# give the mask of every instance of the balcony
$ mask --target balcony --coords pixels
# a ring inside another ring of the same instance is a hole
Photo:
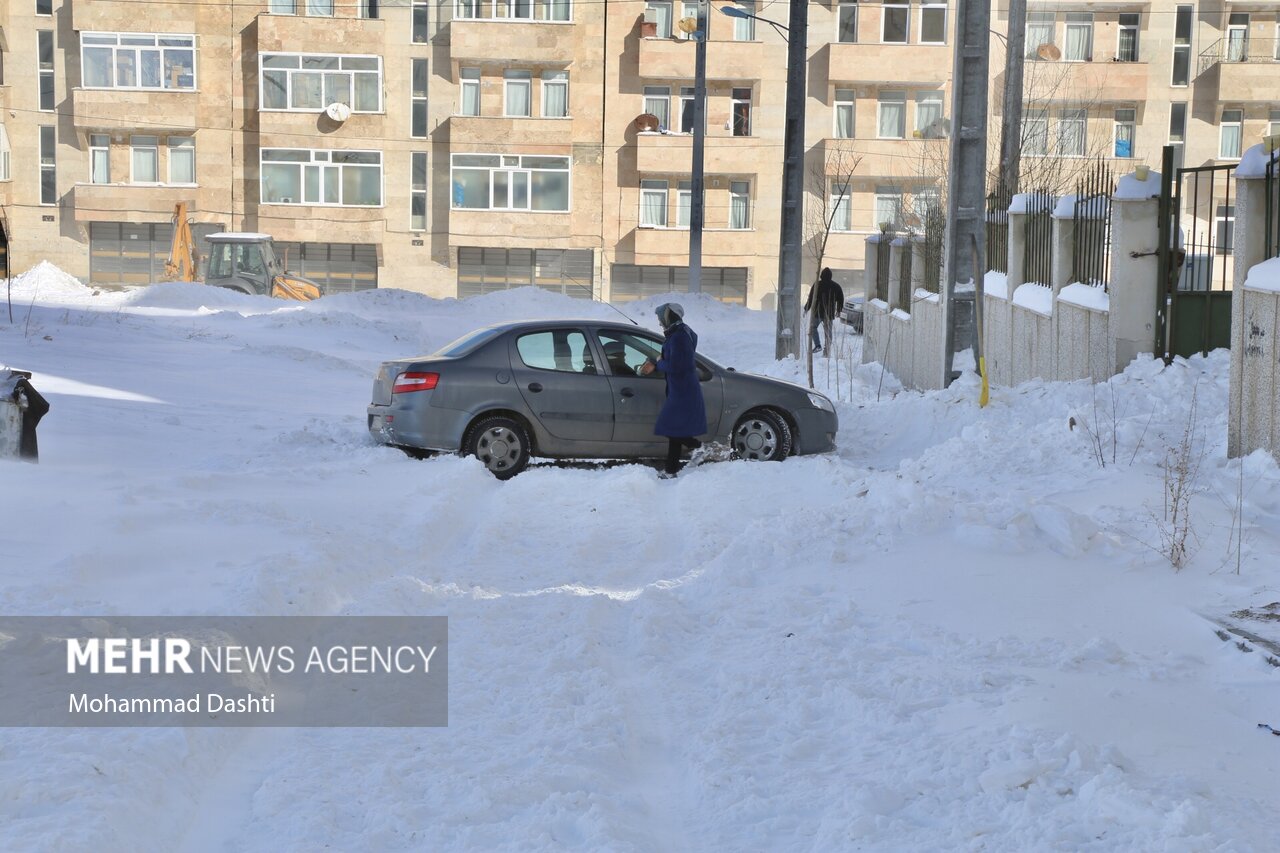
[[[193,186],[165,186],[112,183],[103,184],[79,183],[73,187],[71,208],[75,210],[77,221],[168,222],[172,218],[176,203],[187,203],[189,215],[199,218],[200,208],[199,200],[200,188]]]
[[[257,16],[258,51],[293,51],[304,50],[309,53],[369,54],[380,55],[386,52],[387,34],[387,20],[373,19],[261,14]]]
[[[880,139],[870,138],[840,139],[830,138],[822,140],[813,152],[825,161],[828,177],[840,177],[852,174],[854,178],[876,178],[942,174],[948,168],[949,143],[946,138],[928,139],[919,138],[897,139]]]
[[[450,54],[453,61],[516,61],[554,65],[567,65],[574,59],[576,46],[574,37],[575,31],[570,23],[481,19],[455,19],[449,26]]]
[[[707,46],[707,76],[709,80],[732,81],[761,80],[785,80],[786,58],[785,45],[758,42],[708,41]],[[692,80],[694,76],[695,43],[686,39],[640,38],[639,63],[639,76],[644,78]]]
[[[460,209],[455,208],[448,211],[449,246],[495,245],[483,241],[501,238],[500,245],[529,248],[574,248],[575,217],[573,213],[552,213],[520,211]]]
[[[474,150],[487,151],[497,142],[504,145],[521,146],[521,153],[567,153],[573,137],[573,118],[515,118],[480,116],[455,116],[448,118],[447,128],[450,147],[455,152],[464,152],[478,145],[482,147]],[[556,149],[552,152],[529,151],[528,146],[550,146]]]
[[[1128,103],[1144,100],[1148,84],[1149,64],[1145,62],[1122,62],[1100,60],[1091,62],[1035,61],[1026,63],[1024,75],[1024,91],[1026,101],[1085,104]],[[1004,71],[995,77],[995,91],[1003,91]]]
[[[114,89],[92,89],[76,88],[72,92],[74,126],[81,130],[138,130],[144,128],[150,132],[177,131],[194,131],[199,127],[198,114],[198,91],[149,91]]]
[[[1210,84],[1216,79],[1219,100],[1238,102],[1275,101],[1277,91],[1277,81],[1280,77],[1280,39],[1250,38],[1245,40],[1221,39],[1200,54],[1196,82]]]
[[[637,227],[634,232],[636,264],[667,264],[683,266],[688,263],[689,233],[688,228],[663,228]],[[731,266],[740,265],[743,258],[756,256],[762,249],[760,232],[750,229],[703,229],[703,262],[710,266]]]
[[[952,72],[952,51],[949,45],[891,44],[867,43],[832,43],[820,48],[811,64],[816,74],[821,75],[825,70],[826,80],[831,83],[838,82],[893,85],[923,85],[936,86],[949,80]]]
[[[109,0],[77,0],[66,5],[70,8],[72,29],[78,31],[119,32],[152,32],[157,29],[174,33],[195,33],[197,29],[197,18],[203,4],[202,0],[170,0],[165,4],[161,13],[164,23],[162,27],[156,27],[145,19],[140,20],[140,11],[126,3],[113,2]]]
[[[639,133],[636,137],[636,167],[639,172],[651,174],[668,173],[692,173],[692,134]],[[746,175],[757,173],[762,159],[758,153],[763,142],[760,137],[709,136],[705,139],[704,170],[707,174]],[[775,164],[777,173],[781,172],[781,154]]]

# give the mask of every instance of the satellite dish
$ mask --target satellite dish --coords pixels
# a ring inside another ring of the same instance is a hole
[[[641,132],[654,132],[659,130],[660,124],[660,120],[656,115],[649,113],[645,113],[636,117],[634,121],[637,130]]]
[[[345,122],[351,115],[351,108],[347,105],[339,102],[335,102],[328,105],[324,111],[325,115],[334,121],[340,123]]]
[[[686,34],[692,34],[696,32],[698,28],[697,17],[688,16],[680,19],[677,23],[677,28],[682,32]]]
[[[1055,45],[1051,43],[1045,43],[1037,47],[1036,54],[1040,59],[1051,61],[1056,61],[1060,60],[1062,55],[1060,49]]]

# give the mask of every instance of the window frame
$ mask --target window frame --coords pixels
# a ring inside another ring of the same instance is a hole
[[[1088,151],[1088,111],[1084,108],[1067,108],[1060,111],[1057,117],[1057,137],[1058,145],[1055,154],[1060,157],[1069,158],[1081,158],[1086,156]],[[1075,153],[1065,151],[1065,144],[1069,137],[1063,127],[1069,124],[1079,124],[1079,151]]]
[[[344,148],[318,149],[291,147],[262,147],[259,151],[259,204],[295,207],[335,207],[365,209],[383,208],[386,202],[385,183],[385,163],[382,150],[373,149],[348,149]],[[378,172],[379,199],[377,204],[348,204],[343,199],[344,189],[343,185],[344,169],[347,165],[356,168],[376,168]],[[267,164],[298,167],[300,199],[295,201],[267,201],[264,187],[266,180],[265,168]],[[323,198],[324,172],[325,168],[337,170],[338,202],[306,201],[307,167],[320,168],[318,185]],[[373,155],[377,157],[377,163],[348,163],[334,162],[334,154],[345,155]],[[281,160],[267,160],[267,152],[288,152],[294,154],[308,154],[308,160],[285,159]]]
[[[859,40],[859,32],[860,16],[858,0],[839,0],[837,5],[835,42],[841,44],[857,44]],[[842,37],[847,31],[842,23],[846,10],[851,10],[852,26],[852,39],[847,40]]]
[[[459,91],[458,116],[481,116],[483,111],[482,96],[482,68],[470,66],[459,68]],[[467,96],[468,88],[474,88],[475,112],[466,112]],[[470,72],[474,72],[473,76]]]
[[[410,223],[409,228],[411,232],[424,232],[428,230],[428,215],[427,194],[430,177],[428,169],[428,152],[413,151],[410,158]],[[415,203],[421,198],[421,226],[414,221],[417,215],[414,211]],[[421,182],[417,181],[420,174],[422,178]]]
[[[855,88],[835,88],[833,95],[833,139],[856,139],[857,123],[857,97]],[[840,132],[840,109],[847,107],[850,114],[850,135],[842,136]],[[842,97],[840,93],[846,93],[852,97]]]
[[[573,117],[570,108],[570,77],[568,69],[544,69],[541,74],[540,97],[540,114],[541,118],[569,119]],[[551,115],[548,110],[547,98],[549,90],[560,86],[564,91],[564,113],[560,115]]]
[[[411,44],[429,44],[431,39],[430,30],[430,0],[411,0],[411,15],[410,19],[411,33]]]
[[[167,159],[166,169],[167,185],[174,186],[198,186],[197,155],[195,136],[191,135],[174,135],[166,137]],[[179,159],[174,155],[178,152],[185,152],[189,150],[191,179],[187,181],[181,181],[175,180],[174,165]]]
[[[572,158],[567,155],[541,155],[465,152],[450,153],[450,209],[478,212],[526,213],[535,214],[560,214],[572,212]],[[488,199],[486,207],[469,207],[456,203],[456,190],[459,185],[455,177],[459,169],[470,171],[488,171]],[[494,174],[501,172],[510,175],[522,173],[526,176],[526,207],[493,207]],[[535,194],[534,173],[564,174],[566,209],[535,208],[533,204]],[[459,158],[474,158],[488,160],[497,160],[497,164],[458,163]],[[564,163],[564,169],[553,169],[537,163],[546,160],[558,160]],[[535,161],[527,165],[526,160]]]
[[[670,204],[669,199],[670,185],[667,179],[648,179],[642,178],[640,182],[639,195],[639,208],[637,220],[638,227],[648,229],[665,229],[669,227],[670,215],[668,208]],[[662,203],[660,207],[661,212],[661,222],[646,221],[646,197],[655,197],[661,195]]]
[[[1170,87],[1185,88],[1190,86],[1191,72],[1191,49],[1194,37],[1194,22],[1195,6],[1188,4],[1180,4],[1175,6],[1174,35],[1171,47],[1172,51],[1170,78]],[[1179,57],[1180,53],[1184,58],[1184,65],[1183,72],[1187,78],[1178,83]],[[1179,35],[1178,30],[1185,24],[1186,32],[1185,38]]]
[[[918,32],[918,43],[924,45],[947,45],[947,38],[949,19],[949,9],[947,0],[921,0],[920,5]],[[925,40],[925,22],[930,12],[936,13],[940,11],[942,18],[942,25],[941,29],[942,35],[940,40]]]
[[[911,3],[907,0],[881,0],[881,15],[880,44],[908,44],[910,39],[911,25]],[[902,28],[902,38],[898,40],[889,40],[886,35],[890,19],[889,10],[893,9],[906,15]]]
[[[752,104],[754,92],[751,87],[731,87],[731,111],[730,115],[732,136],[739,138],[752,137]],[[745,119],[743,128],[744,132],[739,133],[740,126],[740,108],[745,108],[741,115]],[[745,98],[740,94],[745,91],[747,94]]]
[[[57,182],[57,134],[55,125],[40,125],[38,132],[39,138],[40,206],[54,206],[58,205]],[[46,190],[50,191],[47,197]]]
[[[882,231],[885,220],[880,218],[882,200],[894,205],[895,211],[894,218],[890,223],[891,230],[900,230],[904,220],[905,202],[905,194],[901,188],[891,185],[877,185],[874,190],[872,207],[873,227],[878,231]]]
[[[828,189],[828,208],[831,212],[830,223],[830,231],[834,233],[853,233],[852,205],[852,196],[851,187],[847,184],[839,185],[834,181],[830,181]]]
[[[900,139],[906,139],[906,131],[907,121],[906,112],[907,94],[906,90],[883,90],[877,93],[876,138],[889,140]],[[886,136],[882,134],[883,123],[882,116],[884,105],[889,103],[901,105],[900,133],[896,136]],[[890,95],[901,95],[901,97],[885,97]]]
[[[11,145],[6,126],[4,122],[0,119],[0,182],[7,182],[12,180]]]
[[[94,184],[111,184],[110,171],[110,134],[103,134],[91,133],[88,137],[89,167],[89,183]],[[99,180],[95,164],[97,160],[96,154],[105,154],[106,174],[101,176],[104,180]]]
[[[730,198],[727,230],[752,230],[751,181],[747,180],[738,181],[730,180],[729,185],[729,194]],[[735,199],[744,199],[745,223],[741,225],[734,225],[734,203]]]
[[[41,29],[36,31],[37,47],[36,51],[37,73],[37,104],[39,112],[56,112],[56,58],[57,42],[54,30]],[[43,58],[44,50],[43,43],[47,37],[48,43],[49,60],[47,65]]]
[[[1116,53],[1116,61],[1136,63],[1140,61],[1141,55],[1141,12],[1119,12],[1117,20]],[[1131,30],[1133,34],[1133,59],[1126,59],[1123,55],[1123,38],[1125,33]],[[1138,18],[1136,22],[1129,24],[1124,22],[1125,17],[1129,15]]]
[[[1045,157],[1050,155],[1049,146],[1049,117],[1046,110],[1039,110],[1032,113],[1024,113],[1022,121],[1021,135],[1022,139],[1021,152],[1028,156]],[[1036,141],[1039,145],[1032,145]],[[1034,129],[1037,125],[1039,130]]]
[[[509,23],[570,24],[574,23],[574,10],[572,0],[454,0],[452,7],[452,18],[456,21],[482,21],[488,23]],[[567,16],[562,18],[553,16],[556,9],[564,6]],[[529,15],[514,15],[517,8],[527,6]]]
[[[670,131],[671,101],[671,85],[647,85],[642,87],[642,108],[645,113],[655,115],[659,120],[659,127]],[[652,99],[661,99],[664,103],[664,115],[659,115],[648,108]],[[663,93],[659,95],[659,89]]]
[[[756,19],[749,18],[735,18],[732,33],[732,40],[736,42],[756,42]],[[755,15],[757,10],[756,0],[736,0],[736,5],[748,14]]]
[[[915,131],[920,134],[920,138],[927,139],[943,138],[943,135],[931,135],[928,131],[928,123],[923,123],[921,119],[921,105],[926,104],[937,104],[937,121],[941,122],[945,117],[945,106],[943,92],[939,90],[922,90],[914,93],[915,111],[914,110]]]
[[[1094,40],[1096,21],[1093,12],[1066,12],[1063,23],[1063,35],[1062,62],[1081,63],[1093,62],[1094,57]],[[1067,49],[1070,43],[1070,34],[1073,29],[1083,29],[1087,31],[1086,50],[1084,58],[1068,58]]]
[[[1219,137],[1219,149],[1217,159],[1222,160],[1239,160],[1243,152],[1243,140],[1244,110],[1240,108],[1224,108],[1220,112]],[[1228,127],[1235,127],[1237,131],[1236,150],[1235,154],[1224,154],[1225,133]],[[1228,120],[1228,113],[1238,115],[1236,120]]]
[[[510,118],[532,118],[533,93],[532,72],[526,69],[512,69],[508,68],[503,71],[503,117]],[[513,84],[518,86],[522,85],[526,91],[527,112],[523,114],[514,114],[509,112],[510,106],[510,94]],[[523,77],[517,75],[527,75]]]
[[[411,58],[410,88],[410,138],[425,138],[429,135],[428,120],[429,81],[430,77],[430,64],[426,58]],[[420,93],[418,88],[420,68],[422,73],[422,88]]]
[[[130,160],[129,183],[133,185],[156,186],[163,185],[160,179],[160,136],[148,134],[130,135],[129,142]],[[137,161],[138,154],[150,152],[154,168],[154,178],[150,180],[139,180]],[[147,143],[143,140],[154,140]]]
[[[1114,109],[1113,121],[1112,156],[1117,159],[1133,159],[1136,155],[1135,150],[1137,121],[1136,117],[1137,111],[1136,107],[1122,107]],[[1128,134],[1129,154],[1120,154],[1121,129],[1128,127]],[[1127,120],[1121,118],[1121,113],[1128,113],[1132,116]]]
[[[1038,52],[1038,48],[1043,45],[1056,45],[1057,23],[1055,12],[1028,12],[1024,36],[1024,58],[1033,61],[1046,61],[1041,58]],[[1031,37],[1033,30],[1040,31],[1047,29],[1048,40],[1036,43]]]
[[[385,67],[381,56],[364,54],[333,54],[287,51],[268,51],[259,53],[258,94],[258,112],[304,113],[315,114],[324,112],[328,104],[324,103],[318,107],[292,107],[294,99],[294,74],[314,74],[320,76],[321,102],[327,101],[325,93],[325,77],[331,74],[344,74],[348,76],[351,101],[356,101],[356,74],[377,74],[377,110],[357,109],[354,103],[349,106],[353,114],[377,115],[385,113]],[[286,76],[285,95],[286,107],[266,107],[266,75],[268,71],[275,73],[284,72]],[[305,69],[301,67],[306,58],[337,59],[339,67],[335,69]],[[342,69],[341,64],[343,59],[376,60],[377,66],[376,72],[365,69]],[[271,57],[298,58],[298,68],[280,67],[267,68],[266,63]]]

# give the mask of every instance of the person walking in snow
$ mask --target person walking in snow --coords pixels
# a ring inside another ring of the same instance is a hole
[[[674,477],[681,468],[680,455],[685,448],[693,450],[702,446],[696,437],[707,432],[706,410],[694,356],[697,345],[697,335],[683,321],[684,308],[676,303],[665,303],[654,309],[666,336],[658,362],[647,361],[641,366],[640,373],[646,376],[659,369],[664,374],[666,385],[666,398],[655,423],[654,434],[667,437],[669,444],[665,467],[661,475],[667,478]]]
[[[834,320],[842,311],[844,303],[844,295],[841,286],[833,280],[830,268],[822,268],[819,280],[810,290],[803,309],[810,314],[809,331],[812,349],[815,352],[822,350],[824,355],[829,355]],[[823,326],[826,338],[825,348],[819,335],[819,323]]]

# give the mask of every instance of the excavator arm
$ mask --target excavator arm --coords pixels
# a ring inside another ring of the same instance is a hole
[[[177,203],[175,207],[173,222],[173,235],[169,257],[165,264],[165,272],[168,280],[193,282],[197,280],[197,264],[198,256],[187,215],[187,203]]]

